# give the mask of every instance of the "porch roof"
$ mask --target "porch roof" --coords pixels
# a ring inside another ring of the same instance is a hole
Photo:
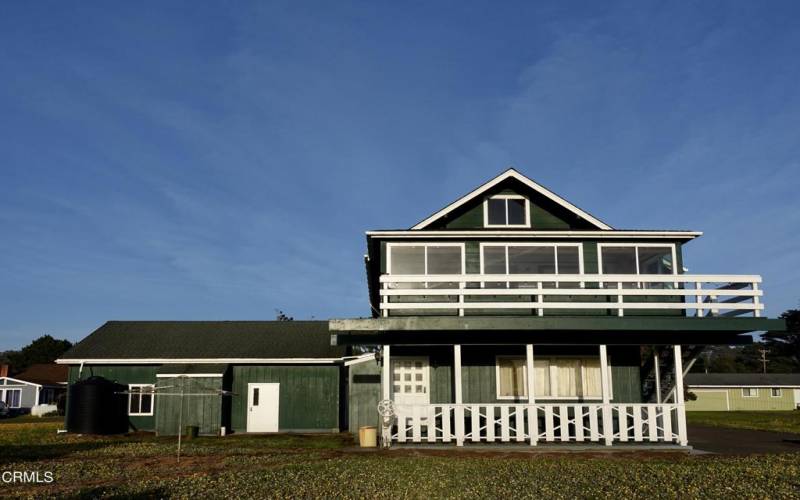
[[[329,328],[337,344],[450,344],[459,343],[482,344],[525,343],[548,344],[614,344],[637,345],[666,344],[714,344],[725,345],[752,343],[751,333],[759,331],[784,331],[786,327],[784,320],[763,318],[631,317],[425,317],[415,316],[404,318],[338,319],[330,321]]]

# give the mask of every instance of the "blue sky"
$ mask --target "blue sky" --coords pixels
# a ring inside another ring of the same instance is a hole
[[[800,265],[800,6],[797,2],[701,2],[367,2],[346,4],[342,2],[6,2],[0,11],[0,349],[17,348],[43,333],[78,340],[108,319],[273,319],[278,308],[299,319],[369,315],[362,260],[365,229],[407,227],[511,165],[617,228],[703,229],[705,236],[686,246],[686,264],[692,272],[763,274],[769,316],[799,305]]]

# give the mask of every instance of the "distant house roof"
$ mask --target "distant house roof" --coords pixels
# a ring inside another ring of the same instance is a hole
[[[73,364],[92,361],[109,363],[117,360],[123,363],[139,362],[162,363],[195,363],[266,362],[270,360],[292,360],[296,362],[339,359],[345,355],[345,346],[332,346],[327,321],[109,321],[96,330],[63,355],[57,362],[64,364]]]
[[[68,376],[68,367],[52,363],[45,364],[34,364],[12,378],[41,385],[57,385],[66,383]]]
[[[766,374],[744,373],[711,373],[707,374],[695,373],[689,373],[686,378],[686,385],[699,387],[704,386],[732,387],[775,386],[796,386],[800,387],[800,374]]]

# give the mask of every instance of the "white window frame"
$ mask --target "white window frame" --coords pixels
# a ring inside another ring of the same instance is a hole
[[[495,358],[495,368],[496,390],[496,400],[512,400],[516,401],[521,400],[529,400],[529,391],[527,385],[527,371],[526,356],[522,355],[497,355]],[[500,360],[506,360],[504,359],[519,360],[523,361],[522,370],[523,368],[523,387],[525,394],[520,396],[501,396],[500,380]]]
[[[676,246],[674,243],[614,243],[607,242],[603,243],[598,243],[598,273],[603,274],[602,256],[603,254],[602,249],[606,247],[635,247],[635,261],[636,271],[635,275],[642,275],[639,266],[639,259],[638,248],[662,248],[667,247],[671,248],[672,264],[672,275],[678,275],[678,270]]]
[[[155,384],[129,384],[128,387],[128,416],[150,416],[154,415],[155,401],[156,396],[155,389]],[[151,395],[151,404],[149,413],[144,413],[140,411],[135,413],[131,412],[132,388],[150,388],[151,392],[143,392],[139,393],[140,397],[139,406],[139,410],[141,410],[141,395],[146,394]]]
[[[509,258],[508,247],[512,246],[519,247],[552,247],[554,254],[554,261],[556,269],[556,275],[561,274],[558,270],[558,256],[557,247],[578,247],[579,270],[579,274],[584,274],[584,270],[583,247],[582,243],[563,243],[531,242],[504,242],[500,243],[490,242],[481,242],[479,245],[480,270],[481,274],[486,274],[485,269],[484,248],[489,247],[505,247],[505,274],[509,276]]]
[[[754,387],[750,387],[744,388],[744,386],[741,390],[742,399],[743,398],[757,398],[759,394],[759,389]],[[747,394],[745,393],[746,389],[748,391],[753,391],[753,393],[751,394]]]
[[[501,396],[500,387],[500,374],[499,359],[526,359],[525,355],[496,355],[495,360],[496,400],[528,400],[530,392],[527,386],[528,381],[527,372],[527,364],[523,366],[524,384],[526,396]],[[548,379],[550,383],[550,392],[553,393],[554,383],[557,387],[557,368],[552,362],[552,360],[575,360],[596,359],[592,356],[552,355],[554,356],[542,356],[537,359],[544,359],[548,361]],[[597,396],[562,396],[542,395],[534,394],[535,398],[543,400],[574,401],[602,401],[602,393]],[[608,361],[608,374],[609,400],[613,400],[612,366],[609,356]],[[581,379],[580,383],[583,384],[585,365],[581,362]],[[534,355],[534,363],[538,357]]]
[[[531,228],[530,215],[530,201],[526,196],[515,194],[498,194],[490,196],[484,198],[483,204],[484,226],[486,228]],[[506,222],[508,222],[508,199],[521,199],[525,201],[524,205],[525,211],[525,224],[489,224],[488,203],[490,199],[501,199],[505,200]]]
[[[441,242],[393,242],[386,244],[386,274],[391,275],[392,248],[397,247],[413,247],[418,246],[425,247],[424,258],[424,275],[428,275],[428,254],[427,247],[433,246],[436,247],[459,247],[461,250],[461,275],[465,274],[465,243]],[[399,277],[403,275],[395,275]]]
[[[770,397],[777,398],[782,398],[782,388],[778,388],[772,387],[774,388],[770,388]],[[775,391],[777,391],[777,395],[776,396]]]
[[[16,391],[19,392],[18,402],[16,406],[9,403],[7,407],[14,409],[18,409],[22,407],[22,388],[6,388],[2,390],[2,397],[0,398],[5,404],[7,396],[7,393]]]

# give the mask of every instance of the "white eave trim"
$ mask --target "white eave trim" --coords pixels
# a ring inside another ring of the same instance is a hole
[[[513,231],[501,230],[429,231],[405,230],[375,230],[366,232],[366,236],[377,236],[396,239],[428,237],[445,238],[473,238],[477,237],[490,239],[495,238],[541,239],[564,238],[578,238],[583,239],[587,238],[608,239],[634,238],[651,239],[695,239],[704,233],[697,231],[648,231],[626,230],[594,231],[533,231],[517,230]]]
[[[687,387],[692,388],[709,388],[730,389],[753,388],[800,388],[800,384],[740,384],[734,385],[730,384],[724,385],[701,385],[687,384]]]
[[[341,362],[343,358],[132,358],[114,359],[110,358],[96,359],[86,358],[88,359],[57,359],[56,364],[168,364],[284,364],[328,364]]]
[[[366,353],[344,362],[344,366],[350,366],[374,360],[375,358],[375,353]]]
[[[572,212],[603,230],[611,230],[613,228],[559,196],[525,176],[521,174],[512,168],[508,170],[487,182],[417,224],[410,229],[415,230],[423,229],[431,223],[484,193],[501,182],[509,178],[513,178],[521,182],[533,190],[541,194]]]
[[[1,379],[7,381],[11,381],[17,384],[22,384],[39,387],[44,387],[40,384],[38,384],[31,382],[25,381],[9,377],[2,377]],[[5,386],[0,386],[0,389],[8,387],[10,387],[10,385],[3,385]]]
[[[157,378],[209,378],[222,378],[224,374],[216,373],[202,373],[192,374],[176,373],[174,374],[156,374]]]

